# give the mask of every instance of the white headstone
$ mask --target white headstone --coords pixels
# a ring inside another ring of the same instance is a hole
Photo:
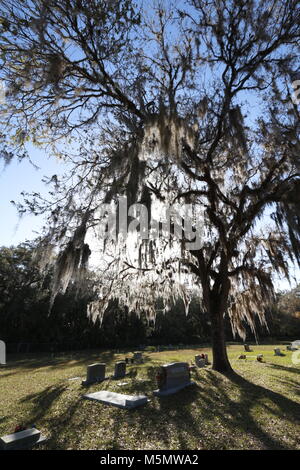
[[[6,363],[6,345],[4,341],[0,340],[0,364],[1,364],[5,365]]]

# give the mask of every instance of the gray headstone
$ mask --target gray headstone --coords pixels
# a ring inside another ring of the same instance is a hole
[[[154,391],[154,395],[160,396],[173,394],[182,389],[188,386],[193,384],[190,379],[190,372],[188,363],[178,362],[164,365],[160,367],[157,378],[159,389]]]
[[[285,354],[281,352],[280,348],[276,348],[275,350],[274,348],[274,355],[277,356],[285,356]]]
[[[142,352],[138,351],[137,351],[133,353],[134,355],[133,354],[133,359],[135,363],[139,363],[139,364],[143,363],[143,361]]]
[[[88,385],[99,382],[105,380],[105,372],[106,364],[104,363],[97,363],[87,366],[87,376],[86,380],[81,383],[84,385]]]
[[[143,395],[131,396],[133,395],[126,395],[108,391],[102,391],[98,392],[84,395],[83,397],[87,399],[96,401],[118,407],[128,409],[136,408],[136,407],[144,405],[148,402],[148,398]]]
[[[0,449],[5,450],[13,450],[30,448],[35,444],[39,442],[41,438],[41,432],[35,428],[31,428],[26,430],[7,435],[0,437]]]
[[[195,362],[197,367],[201,368],[205,367],[206,363],[205,359],[200,355],[196,355],[195,358]]]
[[[4,341],[0,340],[0,364],[5,365],[6,363],[6,346]]]
[[[291,346],[293,345],[287,345],[286,348],[288,351],[295,351],[299,349],[296,347]]]
[[[124,361],[118,361],[120,362],[116,362],[115,365],[114,377],[115,379],[124,378],[126,374],[126,362]]]

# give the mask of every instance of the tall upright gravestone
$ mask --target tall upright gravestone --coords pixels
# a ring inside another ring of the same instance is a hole
[[[87,366],[87,376],[86,380],[82,382],[82,385],[90,385],[94,383],[100,382],[104,380],[105,380],[105,372],[106,364],[104,363],[97,363]]]
[[[142,352],[138,351],[137,351],[132,354],[134,354],[133,357],[134,363],[140,364],[144,363],[143,362]]]
[[[124,378],[126,374],[126,362],[124,361],[119,361],[115,363],[115,367],[114,376],[115,379]]]
[[[189,364],[182,362],[175,362],[177,363],[172,363],[161,366],[157,375],[157,380],[159,388],[152,393],[157,396],[161,396],[170,395],[188,386],[194,384],[191,382],[190,375]]]
[[[6,345],[4,341],[0,340],[0,364],[5,365],[6,363]]]
[[[196,365],[198,368],[202,368],[205,367],[206,363],[205,358],[204,358],[200,355],[196,355],[195,357],[195,361]]]

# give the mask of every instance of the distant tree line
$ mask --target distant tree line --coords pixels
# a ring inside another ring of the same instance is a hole
[[[191,303],[187,316],[181,299],[166,314],[159,309],[155,321],[147,321],[143,315],[139,316],[134,312],[128,313],[125,308],[120,308],[117,301],[112,301],[103,316],[102,325],[98,317],[95,323],[87,316],[87,305],[93,298],[93,286],[94,280],[92,274],[86,282],[90,282],[90,288],[81,292],[71,285],[64,295],[58,295],[51,310],[49,311],[51,292],[51,272],[44,279],[32,259],[33,246],[25,243],[15,247],[1,247],[0,252],[0,338],[8,344],[8,350],[12,352],[56,351],[92,348],[117,348],[136,347],[143,345],[193,344],[210,342],[211,327],[208,315],[201,311],[199,303],[195,300]],[[278,302],[266,312],[270,332],[258,327],[259,339],[270,337],[291,338],[300,337],[300,298],[297,289],[278,297]],[[233,340],[229,322],[226,322],[226,338]],[[252,340],[253,336],[249,328],[247,339]]]

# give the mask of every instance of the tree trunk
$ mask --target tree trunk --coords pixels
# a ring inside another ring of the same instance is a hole
[[[232,370],[227,354],[225,338],[223,310],[214,308],[211,312],[211,320],[212,342],[213,360],[213,364],[212,368],[217,371],[223,373],[231,372]]]

